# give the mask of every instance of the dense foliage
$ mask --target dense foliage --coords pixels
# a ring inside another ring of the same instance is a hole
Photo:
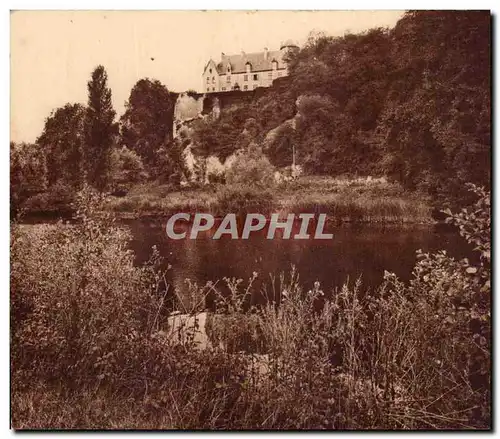
[[[11,212],[15,213],[18,208],[30,197],[35,195],[45,189],[47,185],[46,177],[47,175],[45,157],[43,151],[34,144],[24,144],[26,143],[17,144],[10,142],[10,184]]]
[[[393,29],[373,29],[361,34],[332,37],[313,33],[304,47],[290,58],[290,75],[286,87],[276,87],[250,104],[223,109],[219,120],[204,121],[195,135],[203,146],[203,152],[224,157],[245,146],[237,136],[243,129],[243,123],[233,113],[254,119],[256,131],[253,141],[262,144],[272,163],[279,166],[290,165],[292,144],[295,148],[298,162],[309,174],[348,175],[386,175],[399,181],[408,189],[430,193],[438,205],[456,205],[458,200],[469,199],[464,184],[470,182],[488,186],[490,177],[490,46],[491,18],[487,11],[419,11],[406,13]]]
[[[46,121],[42,134],[37,138],[36,143],[44,153],[46,158],[47,172],[47,182],[49,187],[59,182],[72,188],[78,189],[84,181],[83,155],[85,146],[83,133],[86,114],[86,108],[80,104],[69,104],[68,104],[53,111]]]
[[[114,116],[106,73],[102,65],[96,68],[88,85],[89,97],[88,106],[69,104],[55,110],[48,118],[43,132],[36,142],[45,157],[46,175],[40,182],[47,181],[48,191],[55,185],[73,194],[85,180],[101,190],[113,189],[112,152],[124,146],[139,156],[144,172],[141,177],[178,186],[183,178],[190,179],[184,155],[187,145],[198,160],[194,167],[201,168],[200,181],[205,182],[206,158],[216,156],[224,163],[234,152],[260,147],[274,167],[290,166],[294,158],[307,174],[338,177],[386,176],[402,184],[404,188],[429,194],[437,207],[451,207],[469,203],[471,198],[464,184],[468,182],[488,187],[490,179],[490,77],[491,57],[490,52],[491,18],[487,11],[411,11],[404,14],[393,29],[372,29],[363,33],[333,37],[314,32],[301,50],[289,54],[289,76],[276,80],[275,86],[255,95],[255,100],[222,107],[219,117],[212,115],[192,121],[183,136],[172,139],[172,125],[175,95],[157,80],[141,79],[133,87],[118,129]],[[30,194],[33,188],[19,189],[19,183],[24,181],[17,164],[13,169],[16,193]],[[129,187],[137,182],[136,174],[121,172],[120,181]]]
[[[134,256],[127,248],[128,234],[100,214],[99,202],[87,189],[79,194],[78,224],[44,225],[29,229],[14,225],[11,238],[12,408],[14,428],[70,428],[353,429],[484,429],[491,427],[490,400],[490,303],[490,194],[473,187],[479,198],[475,205],[449,217],[481,255],[477,263],[453,259],[444,253],[420,254],[410,282],[405,283],[389,272],[379,290],[367,295],[356,283],[333,292],[323,291],[318,282],[310,290],[302,288],[293,272],[272,282],[266,290],[269,303],[248,310],[248,300],[257,272],[248,282],[225,278],[226,288],[212,282],[203,287],[191,283],[188,295],[169,299],[162,273],[157,270],[157,253],[144,268],[134,266]],[[185,325],[176,328],[166,304],[167,300],[189,315]],[[215,296],[215,311],[202,318],[207,292]],[[201,350],[197,340],[204,331],[210,340]]]
[[[226,183],[231,184],[240,184],[249,187],[264,189],[272,187],[275,183],[274,174],[275,170],[265,155],[263,155],[261,150],[257,148],[253,149],[250,149],[237,155],[231,167],[226,173]]]
[[[138,154],[148,168],[156,170],[159,150],[171,140],[172,136],[174,99],[168,88],[159,81],[146,78],[138,81],[131,90],[130,96],[126,104],[126,110],[120,119],[121,132],[120,143]]]
[[[93,186],[102,191],[107,188],[109,183],[111,154],[114,138],[117,133],[118,127],[114,120],[116,114],[112,106],[111,95],[111,91],[108,87],[107,82],[107,74],[103,66],[100,65],[95,68],[87,85],[88,91],[88,104],[86,110],[84,125],[84,137],[85,141],[84,156],[84,165],[87,179]]]

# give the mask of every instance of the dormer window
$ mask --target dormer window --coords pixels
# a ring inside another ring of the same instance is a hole
[[[248,61],[246,64],[246,72],[249,73],[251,72],[251,67],[252,67],[250,63]]]
[[[210,75],[212,72],[212,68],[210,68],[209,71]]]
[[[227,72],[230,73],[231,71],[231,67],[229,64],[227,67]]]
[[[278,62],[275,60],[273,60],[272,63],[272,68],[273,70],[277,70],[278,66]]]

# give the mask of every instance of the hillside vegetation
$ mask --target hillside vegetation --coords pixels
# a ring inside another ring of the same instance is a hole
[[[35,145],[11,145],[11,188],[13,214],[20,209],[64,211],[84,182],[106,192],[125,193],[135,185],[154,182],[177,189],[183,180],[193,181],[193,169],[188,168],[183,154],[189,144],[197,160],[198,183],[206,183],[206,158],[216,156],[223,162],[237,151],[255,150],[265,155],[271,166],[278,169],[292,164],[293,153],[306,174],[333,177],[385,177],[400,184],[406,190],[430,196],[436,207],[455,207],[468,204],[471,200],[465,188],[466,181],[488,187],[490,178],[490,40],[491,17],[487,11],[418,11],[405,13],[393,29],[373,29],[361,34],[347,34],[341,37],[312,34],[301,50],[288,55],[290,74],[252,100],[223,108],[218,119],[211,116],[192,122],[188,132],[173,139],[173,117],[176,95],[158,81],[147,78],[139,80],[132,89],[124,114],[115,122],[106,72],[101,65],[96,68],[89,83],[88,106],[69,103],[51,113]],[[219,175],[214,179],[224,183],[225,177]],[[106,135],[97,138],[98,131]]]
[[[297,161],[308,174],[363,176],[387,176],[398,181],[407,189],[424,191],[441,203],[449,204],[468,197],[464,185],[467,181],[488,186],[490,178],[490,16],[488,12],[454,11],[419,11],[406,13],[393,29],[373,29],[362,34],[349,34],[339,38],[314,33],[297,55],[290,54],[290,74],[287,85],[278,87],[251,104],[235,106],[223,110],[218,120],[200,122],[194,135],[200,156],[210,154],[224,158],[237,149],[252,143],[259,144],[275,166],[292,165],[292,145],[296,148]]]

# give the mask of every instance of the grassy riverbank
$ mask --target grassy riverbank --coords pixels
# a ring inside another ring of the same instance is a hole
[[[481,263],[472,267],[467,260],[455,261],[445,254],[419,255],[411,281],[405,284],[388,272],[380,288],[368,295],[353,283],[335,291],[304,290],[293,274],[281,277],[274,286],[274,301],[250,310],[245,305],[253,281],[225,280],[231,294],[222,296],[213,282],[201,287],[191,283],[188,298],[174,302],[183,312],[195,316],[205,308],[204,296],[212,292],[219,297],[210,330],[211,346],[200,350],[195,343],[196,323],[181,337],[169,334],[169,311],[164,307],[168,293],[159,271],[157,254],[143,267],[134,266],[134,254],[127,249],[130,236],[102,214],[102,207],[88,195],[79,195],[81,220],[70,227],[54,224],[35,228],[11,227],[11,379],[12,421],[15,429],[59,429],[146,428],[181,429],[488,429],[490,425],[490,240],[489,197],[483,193],[471,214],[465,211],[453,218],[466,239],[475,241],[481,254]],[[234,347],[245,338],[251,341],[245,353]],[[265,355],[266,370],[255,364],[257,355]]]
[[[339,222],[380,223],[426,223],[432,221],[428,200],[423,196],[405,191],[396,183],[390,183],[382,179],[337,179],[329,177],[308,176],[267,190],[257,190],[246,187],[215,185],[194,189],[172,190],[168,186],[151,184],[135,186],[124,198],[110,197],[106,208],[124,217],[163,216],[178,212],[206,212],[221,216],[233,211],[270,212],[280,213],[284,216],[289,213],[326,213],[332,221]]]

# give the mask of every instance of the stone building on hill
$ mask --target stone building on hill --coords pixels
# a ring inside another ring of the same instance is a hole
[[[228,55],[222,53],[220,62],[216,63],[211,58],[206,65],[203,72],[203,82],[201,92],[206,93],[226,92],[234,90],[248,91],[253,90],[259,87],[270,87],[276,78],[287,76],[288,72],[286,61],[286,56],[289,51],[294,51],[298,50],[298,46],[291,40],[287,40],[280,45],[280,50],[270,51],[266,48],[261,52],[248,53],[242,52],[240,54]]]

